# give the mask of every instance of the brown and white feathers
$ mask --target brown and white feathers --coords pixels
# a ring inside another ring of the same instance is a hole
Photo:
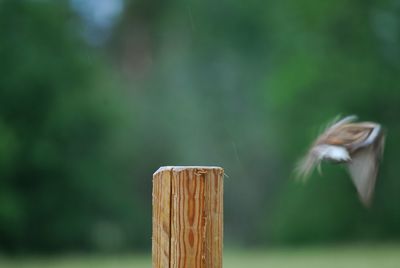
[[[361,202],[366,206],[370,205],[374,191],[375,183],[378,171],[379,162],[383,154],[385,136],[380,125],[372,122],[353,122],[358,118],[355,116],[348,116],[331,124],[315,141],[306,155],[299,163],[296,169],[298,176],[305,179],[309,176],[316,166],[319,171],[321,162],[327,162],[345,164],[347,167],[353,182],[357,190]]]

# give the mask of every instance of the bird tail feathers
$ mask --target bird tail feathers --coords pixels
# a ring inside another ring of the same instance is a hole
[[[310,152],[305,156],[301,159],[298,162],[295,169],[296,174],[296,178],[304,182],[309,177],[316,166],[320,164],[320,162],[314,154]]]

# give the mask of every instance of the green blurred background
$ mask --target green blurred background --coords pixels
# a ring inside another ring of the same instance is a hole
[[[38,254],[94,253],[149,254],[151,246],[151,174],[161,165],[220,165],[226,171],[224,211],[225,248],[249,249],[288,246],[395,242],[400,240],[400,182],[397,171],[400,127],[400,0],[373,1],[303,0],[259,1],[225,0],[221,1],[197,0],[72,0],[68,1],[32,0],[0,0],[0,255],[15,256]],[[372,120],[382,123],[388,131],[387,146],[377,185],[373,206],[368,211],[361,206],[351,181],[343,168],[323,166],[323,177],[315,174],[306,186],[293,181],[293,167],[322,126],[338,114],[356,114],[363,120]]]

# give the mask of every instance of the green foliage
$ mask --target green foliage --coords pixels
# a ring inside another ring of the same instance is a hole
[[[0,249],[9,251],[120,250],[131,248],[149,248],[151,241],[151,175],[160,165],[221,165],[228,175],[225,184],[225,240],[227,244],[294,244],[359,240],[400,239],[400,212],[396,160],[400,95],[397,89],[399,65],[398,5],[393,1],[370,2],[352,1],[238,1],[151,1],[145,0],[125,1],[125,8],[108,42],[95,48],[85,43],[81,35],[85,25],[71,10],[67,1],[0,1]],[[323,125],[338,115],[357,114],[361,119],[381,122],[388,130],[387,149],[377,185],[375,203],[369,211],[361,207],[346,171],[337,167],[323,166],[323,177],[315,174],[307,185],[293,182],[293,166]]]
[[[129,178],[128,160],[133,158],[134,143],[127,139],[133,125],[128,122],[122,105],[126,105],[117,92],[117,82],[94,53],[86,48],[76,30],[75,20],[63,2],[1,1],[0,6],[1,41],[0,48],[0,129],[0,227],[1,247],[6,250],[23,250],[54,251],[79,248],[87,249],[109,247],[125,247],[127,243],[138,243],[138,237],[145,236],[139,231],[132,231],[130,226],[135,220],[135,206],[130,197],[133,193],[133,184]]]

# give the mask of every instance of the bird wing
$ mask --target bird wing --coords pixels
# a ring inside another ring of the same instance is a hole
[[[367,140],[374,128],[368,124],[367,126],[360,124],[346,124],[339,127],[327,135],[323,141],[327,144],[345,146],[350,148],[357,144],[361,144]]]
[[[339,127],[346,124],[351,123],[357,120],[357,116],[355,115],[349,115],[351,116],[347,116],[339,120],[337,116],[333,121],[329,123],[325,129],[322,134],[324,135],[328,135],[333,131]]]
[[[379,159],[380,159],[384,144],[385,135],[380,135],[372,145],[360,149],[352,155],[352,160],[348,164],[348,169],[361,201],[364,205],[368,207],[370,205],[374,191],[376,179],[378,171],[379,165]]]

